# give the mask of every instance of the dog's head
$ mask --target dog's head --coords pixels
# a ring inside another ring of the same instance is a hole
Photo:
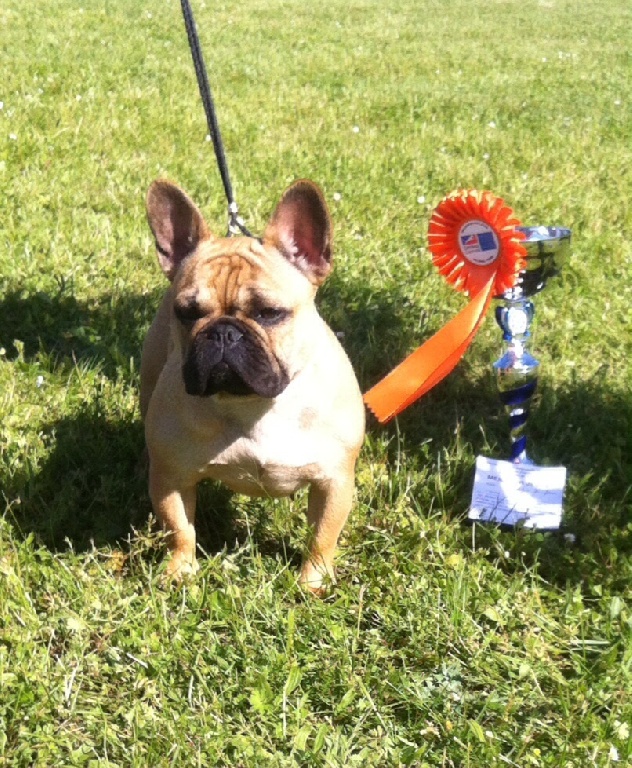
[[[201,396],[223,393],[230,395],[256,395],[270,399],[280,394],[303,365],[310,349],[310,327],[316,315],[314,299],[317,288],[326,278],[332,267],[331,222],[325,201],[318,187],[310,181],[298,181],[287,189],[273,214],[261,240],[247,237],[216,237],[211,234],[199,210],[181,189],[167,181],[159,180],[152,184],[147,197],[148,220],[154,236],[161,268],[172,283],[174,340],[181,352],[183,378],[187,394]]]

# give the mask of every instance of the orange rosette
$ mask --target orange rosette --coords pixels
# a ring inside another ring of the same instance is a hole
[[[365,402],[381,423],[387,422],[436,385],[452,371],[468,348],[483,320],[493,297],[513,288],[525,264],[526,250],[522,242],[526,238],[511,208],[489,191],[459,190],[447,195],[433,212],[429,225],[428,240],[433,262],[439,271],[452,286],[470,297],[470,303],[433,336],[407,358],[364,396]]]
[[[494,277],[494,293],[498,295],[514,287],[520,270],[525,266],[526,248],[521,244],[526,235],[517,229],[521,224],[510,207],[500,198],[487,191],[461,190],[446,196],[433,212],[429,225],[428,238],[434,264],[449,283],[458,290],[473,296]]]

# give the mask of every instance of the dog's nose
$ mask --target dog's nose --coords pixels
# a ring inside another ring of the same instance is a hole
[[[230,323],[218,323],[210,330],[209,337],[210,341],[226,348],[234,346],[243,336],[243,334],[237,327]]]

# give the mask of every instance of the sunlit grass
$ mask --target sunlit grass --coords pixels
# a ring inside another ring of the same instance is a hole
[[[225,229],[225,206],[176,0],[20,3],[6,0],[0,9],[0,492],[0,765],[439,766],[612,766],[632,760],[630,689],[632,685],[632,464],[631,111],[630,6],[621,0],[526,2],[328,2],[319,7],[297,2],[194,3],[238,201],[249,227],[260,232],[287,182],[307,176],[322,185],[334,215],[336,271],[321,293],[321,311],[343,338],[363,387],[367,388],[464,305],[434,271],[424,247],[430,210],[455,186],[489,188],[506,199],[525,223],[569,226],[574,250],[563,275],[537,297],[533,351],[543,366],[530,426],[532,453],[539,462],[569,467],[562,535],[503,532],[465,525],[476,454],[506,455],[508,427],[498,407],[490,367],[500,350],[500,332],[489,319],[457,371],[386,430],[372,422],[358,469],[357,502],[340,544],[337,586],[325,601],[306,599],[296,585],[305,500],[254,502],[207,487],[201,492],[201,572],[193,584],[170,592],[160,581],[163,545],[152,526],[145,482],[136,469],[143,441],[137,401],[139,350],[163,286],[144,214],[144,193],[155,176],[167,175],[188,190],[218,232]]]

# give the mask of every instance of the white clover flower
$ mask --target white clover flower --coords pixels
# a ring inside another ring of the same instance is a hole
[[[342,199],[342,195],[338,192],[333,193],[333,197],[334,201],[338,202]]]
[[[37,388],[41,388],[43,386],[44,382],[44,378],[42,375],[38,375],[36,379],[36,386]]]

